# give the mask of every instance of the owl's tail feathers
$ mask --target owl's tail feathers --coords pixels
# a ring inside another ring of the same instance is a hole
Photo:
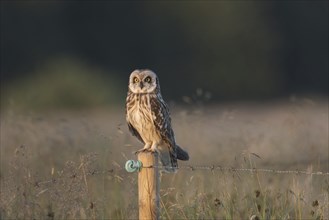
[[[167,151],[160,151],[160,158],[162,166],[164,166],[164,169],[162,171],[169,173],[175,173],[177,171],[178,165],[176,157],[171,153],[173,152]]]
[[[176,152],[172,149],[174,148],[168,148],[164,150],[163,148],[158,148],[158,152],[160,153],[160,157],[161,163],[164,167],[163,171],[169,173],[174,173],[177,171],[178,167],[177,159],[187,161],[185,160],[189,160],[189,156],[187,152],[177,145],[176,146]]]
[[[176,145],[176,151],[177,159],[184,161],[185,161],[189,160],[189,156],[188,152],[187,152],[180,147],[181,146]]]

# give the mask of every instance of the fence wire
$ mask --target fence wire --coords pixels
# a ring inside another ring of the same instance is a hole
[[[318,176],[324,176],[329,177],[329,172],[316,171],[298,170],[277,170],[273,169],[255,168],[243,168],[225,167],[217,165],[209,165],[211,166],[204,165],[200,166],[196,165],[184,165],[177,168],[179,169],[177,170],[195,171],[199,170],[204,171],[206,170],[212,172],[216,172],[214,171],[237,173],[241,172],[252,173],[252,174],[257,173],[261,173],[284,174],[307,175]],[[100,175],[110,175],[116,178],[122,179],[121,175],[124,173],[129,174],[124,168],[118,167],[107,169],[105,170],[87,169],[83,175],[89,176]],[[54,177],[54,178],[46,180],[42,180],[35,182],[36,186],[52,184],[56,183],[58,178]],[[167,168],[171,168],[169,167],[163,166],[142,166],[142,170],[144,168],[148,169],[157,168],[162,169]],[[74,174],[72,178],[78,177]]]
[[[225,167],[218,165],[186,165],[182,166],[179,166],[178,169],[185,170],[193,171],[198,170],[220,171],[237,172],[242,172],[261,173],[265,173],[284,174],[293,174],[312,175],[325,176],[329,176],[329,172],[316,171],[298,170],[280,170],[261,168],[243,168]],[[171,167],[161,166],[144,166],[141,168],[154,168],[156,167],[160,169],[169,168]]]
[[[264,168],[244,168],[228,167],[224,167],[220,165],[183,165],[178,167],[175,169],[182,170],[192,171],[203,170],[213,171],[230,172],[239,172],[258,173],[262,173],[283,174],[287,174],[306,175],[327,176],[329,176],[329,172],[322,171],[302,170],[280,170]],[[118,172],[127,172],[123,169],[125,168],[117,167],[113,169],[101,170],[89,170],[88,174],[90,175],[103,174],[115,174]],[[173,167],[158,165],[160,166],[143,166],[140,168],[157,168],[161,170],[167,168],[171,168]]]

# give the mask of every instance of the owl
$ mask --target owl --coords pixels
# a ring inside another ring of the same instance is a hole
[[[161,94],[159,80],[156,74],[150,70],[146,69],[139,70],[136,70],[132,72],[129,78],[128,92],[126,100],[126,119],[130,132],[135,136],[144,144],[144,148],[137,151],[137,153],[143,151],[157,152],[166,172],[174,172],[178,169],[177,159],[182,160],[189,160],[189,154],[176,144],[174,133],[171,124],[171,120],[169,110],[167,105],[163,99]]]

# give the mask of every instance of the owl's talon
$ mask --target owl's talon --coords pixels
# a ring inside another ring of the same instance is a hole
[[[151,149],[147,148],[143,148],[141,149],[136,151],[135,154],[138,154],[142,152],[152,152]]]

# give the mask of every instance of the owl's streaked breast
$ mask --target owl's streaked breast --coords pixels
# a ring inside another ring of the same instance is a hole
[[[132,92],[131,97],[129,97],[130,102],[126,104],[128,104],[127,115],[128,119],[133,126],[138,132],[142,138],[145,143],[159,142],[161,141],[161,137],[154,124],[154,119],[151,110],[150,102],[150,98],[153,98],[148,94],[133,94]]]

